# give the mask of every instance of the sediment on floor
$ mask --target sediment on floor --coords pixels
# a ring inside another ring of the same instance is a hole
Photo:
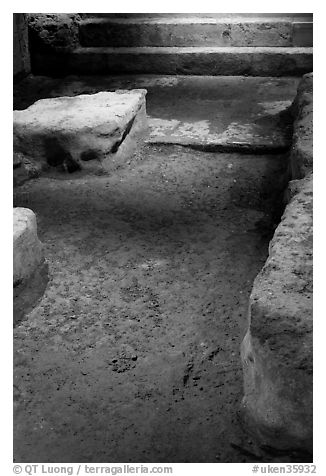
[[[15,329],[15,458],[20,461],[152,461],[197,462],[273,460],[273,456],[263,451],[242,432],[237,419],[237,410],[242,390],[239,344],[244,331],[247,302],[253,279],[266,259],[267,245],[273,225],[271,200],[285,163],[283,156],[259,156],[205,153],[175,146],[163,147],[145,144],[129,163],[109,176],[84,175],[80,172],[53,177],[41,177],[27,182],[16,190],[15,204],[30,207],[38,216],[40,239],[44,244],[49,265],[49,282],[41,301]]]

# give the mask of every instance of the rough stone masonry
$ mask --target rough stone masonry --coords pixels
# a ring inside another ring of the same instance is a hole
[[[13,211],[13,282],[14,286],[29,279],[39,265],[41,265],[44,261],[43,245],[39,240],[37,234],[37,228],[36,217],[32,210],[20,207],[16,207]]]
[[[39,100],[27,109],[20,111],[14,111],[14,152],[22,154],[33,161],[39,163],[42,168],[57,167],[63,168],[69,172],[81,169],[95,170],[102,169],[108,170],[115,167],[122,161],[126,159],[135,148],[137,136],[146,129],[146,105],[145,100],[146,90],[140,90],[105,92],[90,95],[85,94],[74,97],[62,97]]]
[[[313,231],[312,122],[312,74],[305,75],[299,86],[297,96],[292,107],[295,118],[292,150],[289,165],[289,171],[292,179],[287,193],[289,202],[269,247],[269,257],[254,282],[249,304],[249,324],[247,332],[242,343],[242,357],[244,376],[244,396],[242,404],[248,425],[257,436],[261,444],[283,450],[299,449],[312,453],[313,437],[313,317],[312,307],[313,263],[312,257]]]

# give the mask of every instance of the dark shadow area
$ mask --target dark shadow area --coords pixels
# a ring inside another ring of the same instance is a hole
[[[61,166],[59,170],[66,171],[69,173],[72,173],[76,171],[81,169],[80,165],[75,161],[70,153],[61,145],[59,140],[55,137],[48,137],[44,139],[44,144],[43,144],[46,156],[47,164],[52,167],[57,167]]]

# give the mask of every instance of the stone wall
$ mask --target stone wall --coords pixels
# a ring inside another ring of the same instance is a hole
[[[298,450],[312,453],[313,437],[313,392],[313,350],[312,333],[313,327],[312,294],[313,266],[312,268],[313,220],[312,131],[312,74],[304,76],[299,86],[297,96],[291,109],[295,117],[292,149],[289,163],[292,180],[289,185],[287,196],[289,201],[269,247],[269,257],[254,282],[249,304],[248,329],[243,341],[241,351],[244,376],[244,397],[242,403],[243,412],[247,427],[257,438],[261,445],[286,450]]]
[[[29,29],[31,49],[31,54],[35,50],[47,53],[52,50],[58,52],[70,51],[79,44],[78,27],[78,22],[80,18],[78,14],[61,13],[49,14],[32,14],[28,14]]]
[[[23,13],[14,13],[13,16],[13,69],[14,79],[20,78],[29,73],[31,69],[30,60],[28,38],[28,34],[27,15]]]
[[[32,210],[25,208],[17,207],[13,209],[13,282],[14,286],[26,281],[32,276],[35,271],[44,261],[43,245],[39,240],[37,234],[37,226],[36,217]]]

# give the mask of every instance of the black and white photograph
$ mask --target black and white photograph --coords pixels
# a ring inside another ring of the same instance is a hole
[[[79,6],[85,12],[65,12],[71,5],[41,4],[36,12],[32,1],[11,12],[13,51],[13,124],[9,154],[13,153],[13,321],[12,399],[13,407],[12,450],[9,474],[188,474],[175,463],[202,464],[194,474],[231,474],[226,468],[237,467],[239,474],[284,473],[318,473],[313,434],[313,21],[312,3],[293,3],[291,12],[273,12],[186,13],[186,5],[166,11],[164,3],[143,5],[101,3],[102,12],[89,13],[98,6],[90,2]],[[187,9],[195,11],[203,6],[194,2]],[[228,9],[228,3],[217,3],[215,9]]]

